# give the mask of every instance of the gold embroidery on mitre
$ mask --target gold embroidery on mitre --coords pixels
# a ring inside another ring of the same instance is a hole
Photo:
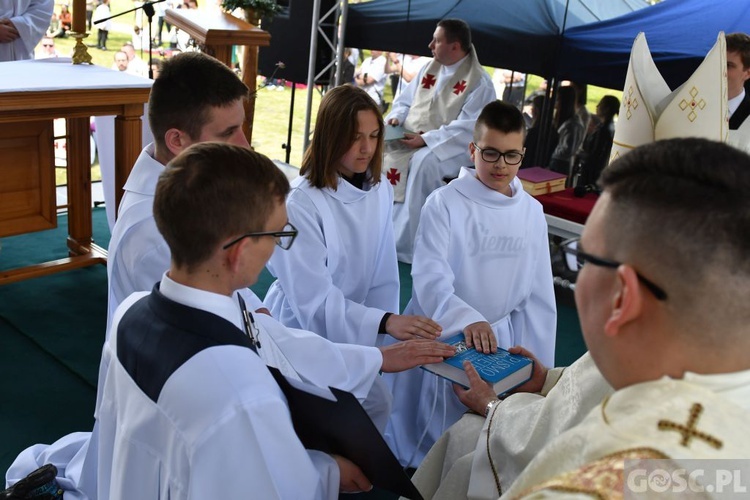
[[[639,104],[637,98],[633,97],[634,91],[632,84],[628,89],[627,95],[624,100],[623,105],[626,109],[626,115],[629,120],[632,115],[631,109],[636,110]]]
[[[711,446],[716,449],[721,449],[723,446],[723,442],[707,433],[697,430],[696,425],[699,418],[703,411],[703,406],[699,403],[694,403],[691,408],[687,424],[685,425],[680,424],[666,420],[659,420],[657,426],[659,430],[671,430],[680,433],[682,437],[680,444],[685,447],[689,446],[690,441],[694,438],[700,439],[707,442]]]
[[[698,98],[699,91],[694,85],[689,92],[690,96],[689,100],[684,99],[684,98],[680,101],[679,106],[682,111],[684,111],[689,108],[690,110],[687,116],[690,122],[692,122],[698,117],[697,110],[703,110],[707,104],[703,98]]]
[[[652,448],[643,447],[616,452],[589,463],[575,470],[558,475],[526,491],[517,498],[520,498],[542,490],[547,490],[585,494],[600,500],[615,500],[622,499],[624,494],[624,468],[625,460],[659,459],[671,458],[663,453]]]

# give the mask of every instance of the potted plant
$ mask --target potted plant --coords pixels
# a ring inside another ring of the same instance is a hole
[[[246,20],[251,24],[258,27],[261,18],[266,18],[271,19],[283,9],[277,4],[276,0],[222,0],[221,4],[224,9],[230,12],[240,9],[244,11]]]

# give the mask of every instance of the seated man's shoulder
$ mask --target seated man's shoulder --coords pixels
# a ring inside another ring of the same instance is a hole
[[[635,448],[614,453],[586,464],[574,470],[556,476],[540,484],[521,494],[519,498],[529,499],[556,498],[611,498],[614,492],[623,492],[625,488],[623,462],[629,460],[667,459],[668,457],[658,450],[647,448]]]

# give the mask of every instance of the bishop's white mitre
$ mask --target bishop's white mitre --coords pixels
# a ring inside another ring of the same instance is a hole
[[[715,44],[701,64],[689,79],[675,91],[671,90],[654,64],[644,33],[639,33],[634,42],[631,55],[610,157],[611,161],[639,146],[662,139],[686,137],[697,137],[726,142],[728,129],[727,85],[726,74],[727,69],[725,36],[721,31]]]

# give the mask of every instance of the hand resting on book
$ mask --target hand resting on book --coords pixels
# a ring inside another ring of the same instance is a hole
[[[400,372],[420,365],[432,363],[439,363],[455,354],[455,348],[442,342],[423,339],[416,339],[397,343],[379,348],[383,356],[382,371],[388,373]]]
[[[489,322],[483,321],[479,321],[466,326],[463,330],[466,340],[467,347],[475,347],[477,351],[487,354],[497,352],[497,340]]]
[[[479,414],[483,415],[488,403],[498,398],[491,384],[483,380],[470,362],[465,361],[463,365],[470,384],[470,388],[466,389],[457,384],[453,384],[454,391],[463,405]],[[534,365],[532,375],[528,381],[511,391],[512,393],[525,392],[540,392],[545,382],[548,369],[528,350],[520,346],[515,346],[508,349],[511,354],[519,354],[534,360]]]
[[[419,338],[431,339],[435,339],[442,333],[442,327],[437,323],[431,319],[420,315],[407,315],[391,314],[388,318],[385,325],[385,331],[398,340],[407,340]]]

